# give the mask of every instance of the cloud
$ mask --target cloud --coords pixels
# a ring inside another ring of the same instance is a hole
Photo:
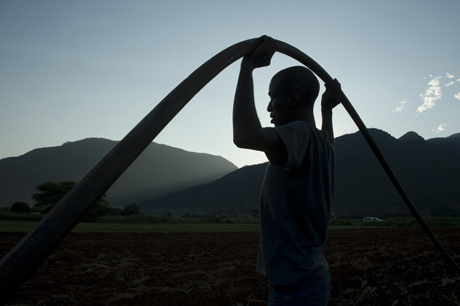
[[[454,98],[455,98],[459,100],[460,100],[460,92],[456,94],[455,93]]]
[[[457,79],[457,82],[460,82],[460,79]]]
[[[440,124],[439,126],[432,129],[432,131],[437,133],[438,134],[446,130],[445,127],[448,125],[446,124]]]
[[[401,101],[399,106],[395,108],[392,112],[401,112],[404,108],[404,107],[407,102],[407,98],[405,99],[404,99]]]
[[[455,83],[453,81],[448,83],[447,83],[443,86],[447,87],[451,86]]]
[[[425,93],[419,94],[423,101],[423,104],[416,109],[420,113],[435,106],[435,101],[440,100],[442,95],[440,83],[441,76],[435,76],[431,81],[426,84],[429,85],[429,86]]]
[[[446,74],[446,78],[452,79],[453,77],[454,79],[454,75],[451,75],[451,74],[447,72]]]

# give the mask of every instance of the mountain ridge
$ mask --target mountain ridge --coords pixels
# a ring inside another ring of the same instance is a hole
[[[414,132],[410,132],[397,139],[384,131],[376,129],[368,129],[380,148],[401,184],[418,209],[424,214],[460,213],[460,192],[458,187],[460,183],[460,142],[457,142],[458,136],[425,140]],[[360,132],[339,136],[335,141],[336,169],[336,198],[334,212],[338,215],[393,214],[409,214],[409,211],[392,184]],[[216,181],[200,186],[195,186],[179,192],[154,198],[139,204],[142,210],[153,213],[171,212],[176,213],[230,213],[247,211],[258,208],[258,199],[266,163],[242,168],[230,173]],[[240,177],[235,183],[231,177]],[[233,203],[231,207],[226,203]],[[243,174],[244,170],[248,179]]]
[[[107,192],[107,199],[112,206],[121,206],[131,204],[153,195],[158,195],[214,180],[238,168],[235,165],[222,157],[209,154],[191,152],[161,144],[152,142]],[[0,160],[0,206],[8,206],[17,201],[31,202],[31,196],[35,191],[34,187],[46,181],[79,181],[105,157],[115,146],[119,142],[102,138],[89,138],[72,142],[67,142],[60,146],[35,149],[16,157],[9,157]]]

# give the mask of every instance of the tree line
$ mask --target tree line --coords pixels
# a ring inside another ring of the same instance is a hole
[[[31,196],[35,200],[35,204],[31,208],[27,202],[14,202],[9,209],[2,208],[15,214],[16,213],[28,214],[33,212],[46,214],[73,188],[78,184],[73,181],[65,181],[61,182],[43,182],[34,188],[38,191]],[[122,215],[121,216],[142,214],[136,204],[131,204],[124,207],[123,209],[110,207],[108,201],[105,200],[106,194],[104,194],[93,206],[83,219],[83,221],[93,221],[102,216],[113,216]]]

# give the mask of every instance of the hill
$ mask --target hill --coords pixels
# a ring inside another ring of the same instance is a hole
[[[267,163],[250,166],[246,166],[230,173],[219,179],[213,182],[206,184],[189,188],[184,190],[160,197],[154,198],[138,205],[142,212],[156,214],[171,212],[175,214],[198,213],[198,214],[215,213],[222,213],[233,214],[248,211],[257,207],[259,191],[262,184]]]
[[[425,140],[414,132],[410,132],[398,139],[383,131],[375,129],[370,129],[371,134],[406,191],[418,209],[424,214],[438,214],[453,213],[460,214],[460,175],[460,133],[448,137]],[[335,140],[336,166],[336,198],[334,210],[336,215],[395,214],[408,214],[409,212],[360,132],[339,137]],[[141,209],[147,212],[156,213],[170,212],[177,213],[223,213],[244,212],[258,208],[258,198],[266,164],[260,164],[239,169],[211,183],[194,187],[172,194],[154,198],[141,204]]]
[[[425,140],[414,132],[410,132],[397,139],[383,131],[372,129],[371,133],[404,189],[420,212],[424,214],[444,214],[449,212],[460,213],[460,194],[456,187],[460,182],[458,174],[460,170],[460,143],[453,141],[449,138],[438,138]],[[374,156],[360,132],[350,135],[345,135],[336,139],[336,167],[337,175],[336,214],[370,214],[383,213],[387,214],[410,213],[377,160]]]
[[[123,206],[141,201],[170,192],[212,181],[238,168],[223,157],[200,153],[195,153],[155,143],[151,143],[139,157],[107,192],[107,199],[112,207]],[[79,181],[119,142],[100,138],[91,138],[73,142],[67,142],[57,147],[35,149],[21,156],[0,159],[0,206],[9,206],[17,201],[23,201],[33,205],[32,194],[36,192],[34,187],[45,181]]]

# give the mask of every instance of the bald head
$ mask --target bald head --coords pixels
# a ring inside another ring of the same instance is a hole
[[[309,107],[313,107],[313,105],[319,93],[319,83],[316,77],[308,68],[301,66],[294,66],[280,71],[272,78],[272,82],[276,82],[281,93],[289,96],[295,93],[299,93],[302,104],[303,104]]]

